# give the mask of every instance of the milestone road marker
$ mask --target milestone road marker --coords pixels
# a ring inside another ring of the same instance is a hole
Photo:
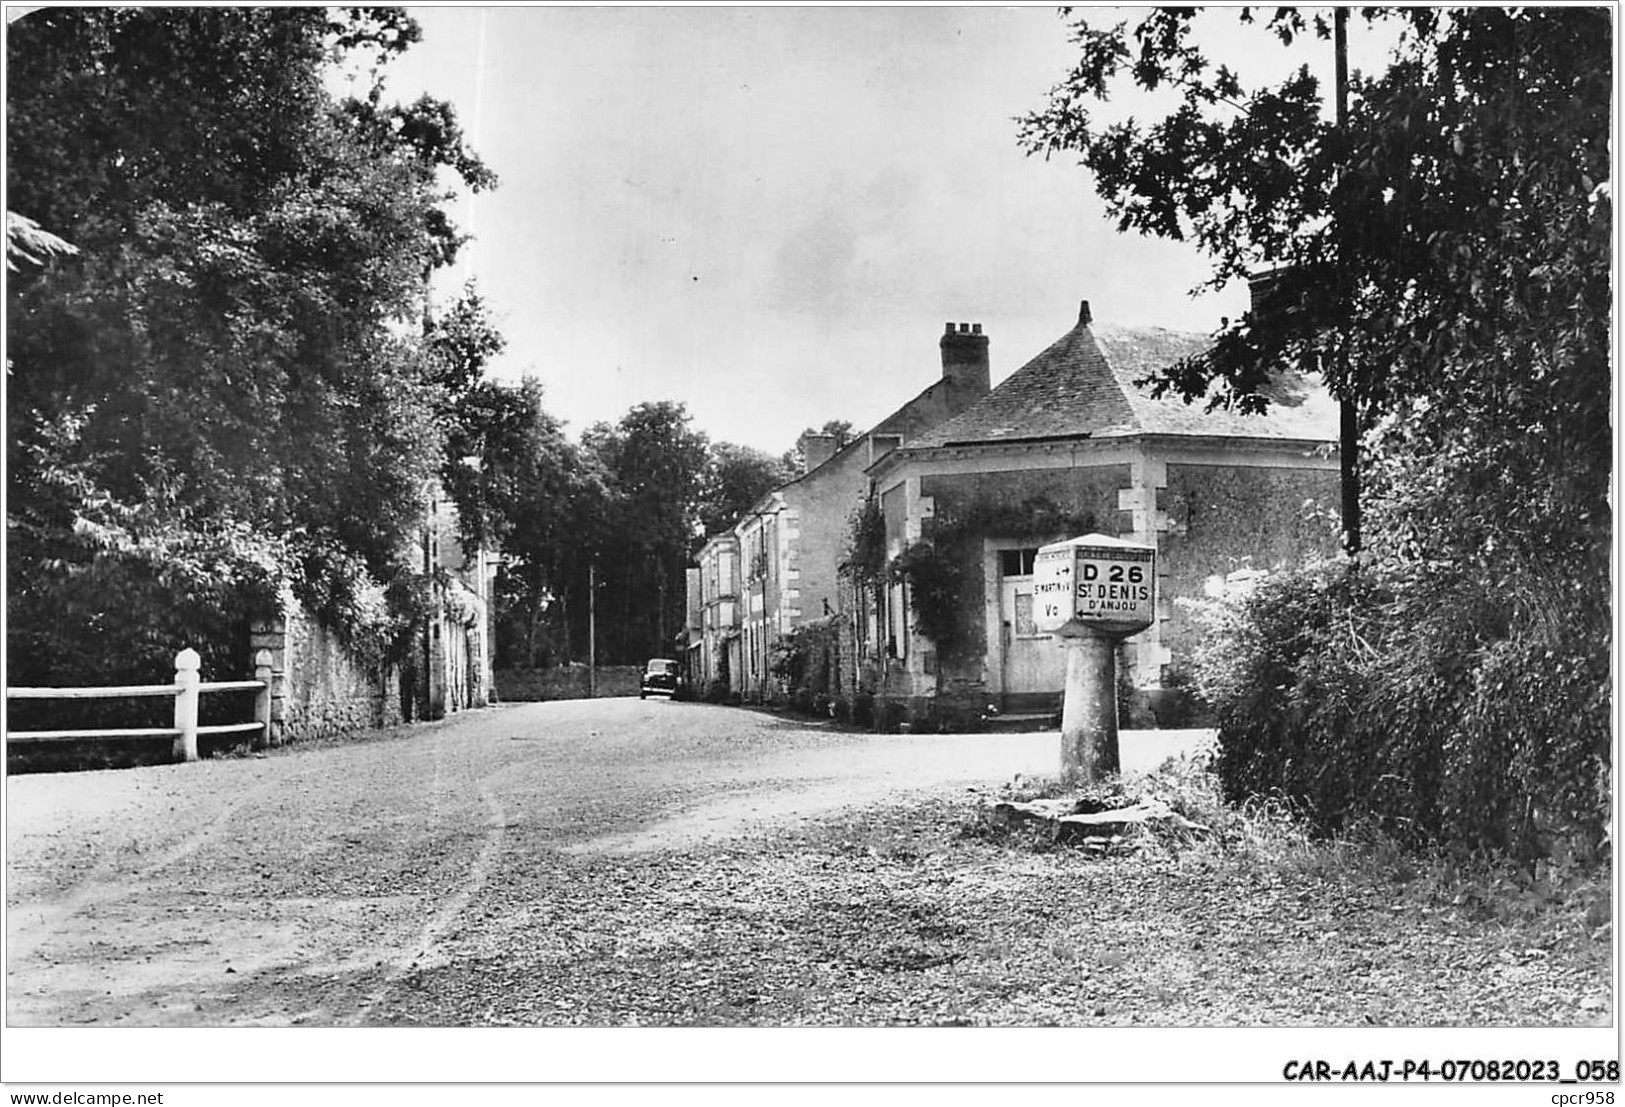
[[[1035,626],[1056,636],[1067,651],[1061,732],[1061,764],[1063,773],[1089,783],[1119,770],[1116,655],[1118,642],[1149,627],[1155,620],[1156,549],[1100,534],[1091,534],[1041,547],[1035,555],[1033,605]]]

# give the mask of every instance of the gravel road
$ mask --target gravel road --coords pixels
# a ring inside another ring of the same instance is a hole
[[[559,940],[534,929],[535,908],[560,881],[583,881],[612,857],[681,850],[902,793],[1000,783],[1057,769],[1058,735],[892,736],[848,733],[767,714],[691,703],[621,699],[502,706],[351,743],[286,748],[264,756],[105,772],[25,775],[7,779],[7,1022],[15,1026],[387,1025],[420,975],[459,961],[495,957],[516,944]],[[1194,732],[1130,733],[1123,735],[1124,769],[1148,768],[1202,737]]]

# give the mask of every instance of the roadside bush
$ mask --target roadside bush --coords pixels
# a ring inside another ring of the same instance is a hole
[[[840,693],[839,616],[831,616],[793,627],[773,645],[769,660],[770,671],[785,684],[792,709],[801,713],[829,717],[829,702]]]
[[[1301,804],[1315,831],[1329,834],[1366,818],[1403,841],[1506,852],[1522,858],[1544,854],[1559,840],[1583,855],[1606,843],[1610,807],[1608,602],[1593,583],[1527,571],[1516,588],[1490,587],[1485,578],[1446,564],[1350,567],[1338,562],[1270,578],[1240,602],[1203,605],[1199,616],[1209,633],[1196,655],[1197,689],[1215,709],[1221,736],[1216,771],[1231,801],[1277,793]]]
[[[151,502],[128,506],[106,499],[89,506],[64,530],[51,530],[15,520],[9,525],[6,674],[9,685],[132,685],[169,683],[178,651],[190,647],[200,652],[205,680],[232,679],[250,675],[247,645],[250,613],[270,610],[275,601],[280,549],[243,526],[201,526],[182,512]],[[11,730],[169,726],[174,705],[163,699],[125,701],[20,702],[7,706]],[[222,709],[222,696],[204,697],[203,710],[214,714]]]

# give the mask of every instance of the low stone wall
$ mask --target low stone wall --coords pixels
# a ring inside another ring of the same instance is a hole
[[[525,702],[590,698],[588,687],[588,667],[582,663],[542,669],[511,669],[495,671],[495,685],[499,702]],[[643,670],[642,666],[599,666],[596,671],[596,696],[600,698],[638,695]]]
[[[360,661],[332,632],[320,626],[307,612],[289,607],[280,618],[255,624],[252,635],[251,656],[264,648],[273,654],[273,668],[280,676],[273,689],[272,714],[273,743],[280,743],[395,725],[403,722],[400,670],[388,666],[381,671]]]

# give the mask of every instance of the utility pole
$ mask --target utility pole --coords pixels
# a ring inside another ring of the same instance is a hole
[[[596,553],[589,562],[589,594],[588,601],[589,629],[588,688],[589,698],[595,698],[596,694]]]
[[[1339,356],[1341,363],[1343,385],[1340,403],[1340,448],[1341,507],[1344,553],[1349,558],[1355,558],[1361,550],[1361,529],[1358,462],[1359,432],[1356,398],[1351,384],[1345,338],[1340,345]],[[1347,7],[1334,8],[1336,125],[1340,134],[1346,133],[1348,88],[1347,53]],[[1339,221],[1336,231],[1340,247],[1347,231]],[[1340,248],[1340,263],[1346,265],[1348,260]]]

